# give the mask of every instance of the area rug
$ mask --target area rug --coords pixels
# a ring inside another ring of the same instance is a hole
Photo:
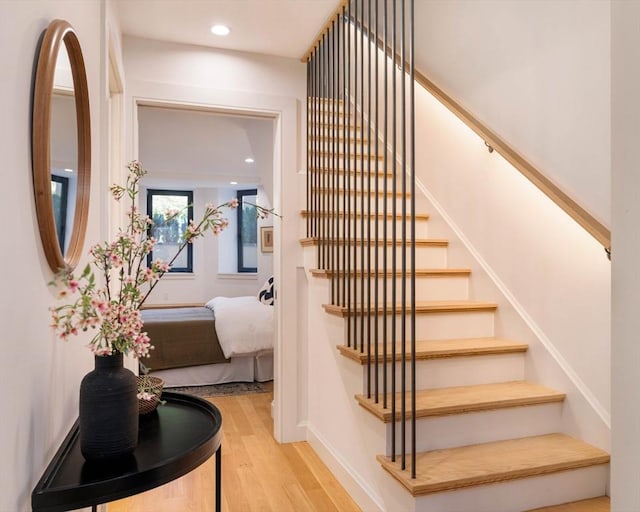
[[[211,397],[218,396],[237,395],[259,393],[265,393],[269,391],[263,383],[255,382],[248,382],[246,383],[230,383],[211,385],[198,386],[180,387],[164,388],[168,391],[186,393],[202,397]]]

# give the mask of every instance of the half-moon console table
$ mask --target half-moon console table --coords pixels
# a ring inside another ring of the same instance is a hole
[[[221,453],[222,419],[219,410],[208,401],[189,395],[164,391],[162,398],[167,403],[158,407],[156,412],[140,417],[139,440],[138,446],[131,456],[111,462],[86,462],[80,451],[79,429],[77,420],[32,492],[32,511],[37,512],[62,512],[91,506],[93,511],[97,511],[97,505],[136,494],[162,485],[190,472],[216,453],[215,496],[215,511],[221,512]]]

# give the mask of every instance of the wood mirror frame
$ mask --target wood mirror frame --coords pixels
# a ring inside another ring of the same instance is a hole
[[[44,33],[38,57],[34,87],[32,129],[32,158],[35,201],[40,234],[47,261],[54,272],[64,269],[71,270],[76,266],[81,256],[88,219],[88,210],[90,191],[91,147],[89,98],[85,66],[81,48],[76,33],[70,24],[63,20],[53,20]],[[74,219],[69,243],[64,255],[57,235],[53,209],[51,186],[51,106],[57,57],[62,43],[64,43],[69,59],[74,86],[77,134],[77,186]]]

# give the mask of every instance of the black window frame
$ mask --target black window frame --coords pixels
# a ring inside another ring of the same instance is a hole
[[[51,176],[51,182],[61,183],[60,209],[59,213],[60,217],[59,222],[55,222],[55,221],[59,219],[55,219],[55,207],[54,210],[54,220],[60,249],[62,254],[64,254],[66,231],[67,212],[68,200],[69,178],[53,174]]]
[[[147,215],[153,219],[153,213],[152,209],[154,196],[183,196],[187,197],[188,206],[187,213],[188,222],[194,219],[193,202],[193,191],[181,190],[159,189],[147,189]],[[193,273],[193,244],[189,243],[186,247],[187,255],[187,267],[172,267],[169,271],[169,273]],[[147,255],[147,266],[150,267],[153,260],[153,251]],[[148,236],[152,236],[153,232],[153,225],[148,232]]]
[[[243,198],[246,196],[257,196],[257,188],[252,189],[238,190],[236,196],[238,201],[237,216],[237,273],[257,273],[257,267],[245,267],[243,259],[243,242],[242,237],[243,215]],[[257,218],[256,223],[257,225]]]

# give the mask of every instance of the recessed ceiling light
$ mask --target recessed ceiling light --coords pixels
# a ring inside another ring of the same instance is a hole
[[[230,184],[232,185],[236,185],[239,183],[236,181],[230,181]]]
[[[70,168],[66,168],[63,170],[69,173],[73,173],[74,171],[74,170]]]
[[[221,36],[225,36],[229,34],[230,33],[230,29],[226,25],[218,24],[211,27],[211,32],[215,35]]]
[[[245,159],[245,162],[248,163],[254,163],[254,159],[250,157],[249,157]]]

